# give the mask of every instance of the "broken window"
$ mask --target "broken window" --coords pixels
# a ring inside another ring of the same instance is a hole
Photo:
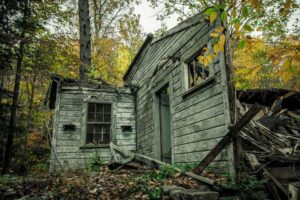
[[[89,102],[88,107],[87,125],[86,144],[94,143],[92,144],[108,144],[110,141],[111,135],[110,137],[111,121],[111,104],[90,103]]]
[[[206,66],[200,62],[200,58],[206,55],[207,49],[207,47],[205,47],[201,49],[200,53],[193,57],[191,61],[187,63],[188,71],[188,88],[191,88],[197,85],[198,85],[209,77],[209,65]]]

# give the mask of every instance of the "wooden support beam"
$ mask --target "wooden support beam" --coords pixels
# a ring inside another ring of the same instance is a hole
[[[227,145],[231,143],[232,139],[237,137],[242,128],[244,128],[256,114],[260,111],[261,107],[259,104],[255,103],[245,115],[237,122],[235,126],[231,127],[229,131],[218,143],[207,155],[193,171],[196,174],[201,174],[203,171],[216,157]]]

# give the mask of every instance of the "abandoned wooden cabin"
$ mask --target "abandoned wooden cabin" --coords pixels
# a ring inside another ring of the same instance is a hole
[[[55,104],[54,128],[52,141],[53,149],[51,166],[52,170],[58,168],[59,162],[66,168],[77,168],[84,167],[93,152],[98,151],[102,160],[109,160],[111,155],[108,144],[112,142],[117,145],[136,152],[170,163],[192,163],[200,161],[226,133],[231,121],[229,84],[228,72],[225,65],[224,52],[220,52],[218,57],[207,67],[200,64],[198,60],[199,56],[211,51],[212,41],[210,34],[215,28],[220,26],[220,21],[216,20],[215,24],[211,24],[200,14],[199,14],[179,24],[165,33],[161,37],[155,38],[149,34],[134,59],[124,77],[124,87],[120,88],[105,84],[91,85],[79,85],[79,83],[56,78],[52,84],[52,104]],[[229,145],[210,166],[210,169],[221,173],[225,172],[234,173],[233,147]]]

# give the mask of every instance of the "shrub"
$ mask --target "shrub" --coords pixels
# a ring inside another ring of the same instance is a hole
[[[95,172],[99,171],[101,166],[104,164],[103,159],[102,161],[98,153],[99,152],[94,152],[91,157],[88,161],[87,164],[87,168],[89,172]]]

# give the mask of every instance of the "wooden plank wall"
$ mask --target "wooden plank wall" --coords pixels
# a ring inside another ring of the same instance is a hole
[[[199,162],[225,134],[228,129],[230,120],[228,103],[228,99],[224,61],[224,55],[220,54],[219,58],[214,61],[214,81],[210,83],[194,93],[187,96],[182,95],[186,92],[183,86],[183,73],[182,68],[186,59],[206,45],[210,37],[210,33],[218,24],[211,25],[199,17],[199,23],[189,26],[161,40],[154,40],[145,51],[147,52],[136,65],[134,70],[125,81],[128,84],[138,85],[139,89],[137,95],[137,152],[154,157],[156,156],[155,149],[159,148],[159,144],[156,142],[154,130],[155,125],[153,100],[154,90],[159,84],[169,79],[169,85],[171,88],[171,119],[173,162],[180,163]],[[233,173],[233,157],[232,146],[221,153],[215,161],[208,167],[215,172],[224,173]],[[175,54],[180,55],[180,61],[167,60]],[[165,59],[166,63],[161,65]]]
[[[84,168],[87,162],[96,150],[99,154],[101,159],[105,161],[109,160],[111,156],[109,147],[107,148],[79,148],[85,145],[84,136],[84,128],[85,124],[84,120],[85,116],[85,107],[87,102],[91,100],[91,95],[96,96],[96,101],[94,98],[93,102],[106,103],[113,103],[112,120],[112,137],[114,143],[128,150],[135,150],[136,146],[136,136],[134,104],[134,97],[131,93],[129,88],[113,89],[109,89],[103,90],[99,89],[79,88],[76,86],[63,86],[57,96],[56,109],[54,119],[54,131],[52,141],[55,150],[58,158],[65,168]],[[68,133],[63,130],[63,125],[70,123],[76,125],[76,132]],[[60,169],[56,158],[53,152],[51,158],[51,170]],[[123,125],[132,126],[132,132],[124,134],[121,129]]]

